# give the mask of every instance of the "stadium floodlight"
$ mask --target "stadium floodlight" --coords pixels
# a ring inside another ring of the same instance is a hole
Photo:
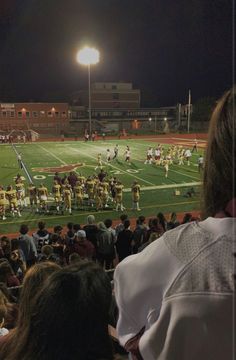
[[[91,80],[90,69],[91,65],[96,65],[99,61],[100,56],[99,51],[94,48],[91,48],[87,46],[82,49],[78,51],[76,58],[78,63],[84,65],[88,66],[88,100],[89,100],[88,104],[89,124],[89,133],[91,139],[92,128],[91,123]]]

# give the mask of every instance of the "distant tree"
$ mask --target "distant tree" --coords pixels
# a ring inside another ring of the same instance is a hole
[[[205,97],[196,101],[193,105],[192,121],[201,121],[201,122],[205,121],[209,121],[212,111],[216,103],[216,99],[212,97]]]

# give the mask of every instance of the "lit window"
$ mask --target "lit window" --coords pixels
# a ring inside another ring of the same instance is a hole
[[[64,110],[61,114],[61,116],[65,118],[66,116],[66,112]]]
[[[53,116],[51,111],[48,111],[47,115],[48,117],[52,117]]]
[[[44,117],[45,115],[45,111],[40,111],[40,117]]]
[[[7,112],[6,111],[2,111],[2,117],[7,117]]]
[[[15,112],[14,111],[10,111],[10,117],[13,118],[15,117]]]
[[[33,111],[32,113],[34,118],[37,118],[38,116],[38,112],[37,111]]]
[[[18,114],[18,118],[22,118],[22,111],[19,111]]]
[[[28,111],[26,111],[25,114],[28,119],[30,116],[30,112]]]

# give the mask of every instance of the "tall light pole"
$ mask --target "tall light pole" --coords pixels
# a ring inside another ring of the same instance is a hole
[[[83,65],[87,65],[88,69],[88,104],[89,124],[89,133],[91,139],[92,130],[91,117],[91,78],[90,69],[91,65],[96,65],[99,61],[99,52],[95,48],[91,48],[86,46],[78,52],[76,58],[78,63],[79,63]]]

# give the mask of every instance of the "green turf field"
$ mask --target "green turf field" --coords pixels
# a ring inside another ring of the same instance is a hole
[[[192,185],[199,194],[200,180],[197,165],[197,159],[202,149],[192,155],[190,166],[184,165],[171,165],[167,179],[165,178],[163,167],[144,163],[148,146],[156,147],[158,140],[153,138],[144,140],[139,139],[98,141],[85,143],[80,141],[50,142],[40,142],[29,144],[15,144],[15,150],[20,153],[29,175],[37,186],[43,181],[51,192],[52,182],[55,171],[60,170],[62,176],[72,170],[85,176],[94,174],[97,163],[97,154],[101,152],[104,163],[104,170],[110,175],[116,176],[125,185],[124,200],[124,205],[129,216],[135,217],[140,214],[131,210],[131,199],[130,186],[134,180],[138,180],[142,190],[140,203],[141,213],[149,217],[160,211],[166,213],[173,211],[180,212],[199,210],[199,195],[188,198],[183,196]],[[85,210],[74,210],[72,215],[57,215],[53,213],[49,215],[39,215],[27,209],[22,211],[22,218],[13,218],[7,213],[7,220],[0,222],[0,233],[18,232],[20,222],[27,222],[31,228],[36,227],[38,220],[43,218],[49,227],[59,223],[65,224],[69,221],[84,223],[86,216],[94,210],[85,207]],[[14,183],[14,178],[18,172],[23,175],[28,183],[28,179],[24,170],[20,170],[17,161],[16,153],[11,145],[0,145],[0,182],[5,186]],[[119,146],[119,152],[118,159],[113,160],[110,165],[106,165],[106,149],[110,148],[112,156],[116,142]],[[108,217],[118,218],[119,214],[111,208],[95,214],[98,220]],[[127,144],[131,149],[131,165],[124,162],[124,152]],[[178,142],[185,147],[191,147],[192,144],[179,138]],[[179,189],[181,193],[179,197],[174,195],[174,189]]]

